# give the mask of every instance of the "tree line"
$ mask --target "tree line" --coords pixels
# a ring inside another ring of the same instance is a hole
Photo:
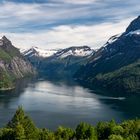
[[[7,124],[4,128],[0,128],[0,140],[139,140],[140,138],[140,120],[138,119],[130,120],[126,120],[119,124],[112,120],[109,122],[100,122],[95,126],[92,125],[87,123],[82,122],[78,125],[77,125],[76,129],[67,128],[60,126],[58,127],[56,131],[51,131],[46,128],[37,128],[30,117],[26,115],[22,107],[18,107],[18,108],[13,117]]]

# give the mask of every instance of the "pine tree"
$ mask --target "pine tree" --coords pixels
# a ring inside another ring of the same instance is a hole
[[[8,128],[12,128],[16,127],[16,126],[18,123],[22,124],[23,120],[24,122],[25,114],[23,109],[20,105],[17,110],[16,111],[16,112],[11,120],[7,125]]]
[[[14,136],[15,140],[25,140],[26,139],[23,126],[19,123],[19,125],[18,123],[14,129]]]
[[[27,116],[26,116],[22,107],[18,107],[17,111],[16,112],[11,120],[7,125],[7,128],[12,128],[16,130],[17,130],[17,127],[21,127],[23,128],[20,132],[20,134],[21,132],[22,134],[24,129],[24,135],[25,133],[26,139],[33,140],[38,140],[39,135],[39,131],[38,130],[31,119]]]

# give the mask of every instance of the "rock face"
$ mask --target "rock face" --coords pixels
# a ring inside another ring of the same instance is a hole
[[[31,64],[22,58],[18,57],[14,57],[9,65],[9,70],[11,70],[17,78],[19,78],[23,77],[27,75],[34,74],[35,72]]]
[[[121,89],[127,90],[130,91],[131,89],[136,92],[140,92],[140,90],[138,87],[140,80],[140,74],[138,73],[139,65],[138,61],[140,58],[140,16],[133,21],[132,21],[124,33],[120,35],[116,35],[110,38],[105,45],[96,52],[92,57],[88,63],[79,70],[78,71],[75,75],[76,78],[81,81],[85,81],[92,84],[93,86],[98,84],[96,83],[100,83],[99,86],[102,87],[100,86],[106,87],[111,89],[113,87],[115,90],[118,89],[117,86]],[[130,72],[132,68],[133,66],[133,73]],[[138,90],[134,90],[135,87]],[[127,73],[126,71],[127,68]],[[132,76],[131,78],[129,77]]]
[[[17,79],[22,78],[26,76],[30,76],[36,74],[36,72],[32,65],[31,66],[30,62],[25,59],[20,53],[18,49],[13,46],[10,40],[8,40],[4,35],[1,40],[0,38],[0,89],[10,89],[8,88],[13,87],[13,81]]]

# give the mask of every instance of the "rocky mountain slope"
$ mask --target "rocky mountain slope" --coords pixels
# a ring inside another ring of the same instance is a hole
[[[20,53],[18,49],[13,46],[10,40],[8,40],[4,35],[0,40],[0,90],[4,90],[13,88],[14,86],[14,80],[25,77],[26,76],[30,76],[35,74],[36,73],[34,68],[32,66]]]
[[[140,16],[133,21],[132,21],[124,33],[120,35],[116,35],[110,38],[104,46],[100,49],[92,56],[87,64],[79,69],[75,75],[75,78],[80,81],[85,81],[93,85],[94,86],[99,85],[100,88],[104,88],[108,90],[114,90],[130,92],[140,92],[140,84],[139,86],[140,80],[140,69],[139,65],[140,53]]]

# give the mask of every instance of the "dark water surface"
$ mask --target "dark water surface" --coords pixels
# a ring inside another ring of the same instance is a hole
[[[132,95],[126,96],[122,93],[118,93],[118,97],[108,96],[96,94],[95,92],[87,88],[85,88],[73,82],[55,82],[44,80],[39,80],[33,81],[23,80],[17,82],[17,86],[16,89],[10,92],[0,92],[0,127],[3,127],[13,115],[18,106],[21,105],[23,106],[27,114],[31,116],[35,123],[39,127],[46,127],[50,129],[56,129],[59,125],[63,125],[63,126],[75,128],[78,123],[82,121],[90,123],[95,124],[99,121],[104,121],[111,120],[112,118],[119,122],[124,119],[128,119],[133,118],[140,117],[140,95]]]

